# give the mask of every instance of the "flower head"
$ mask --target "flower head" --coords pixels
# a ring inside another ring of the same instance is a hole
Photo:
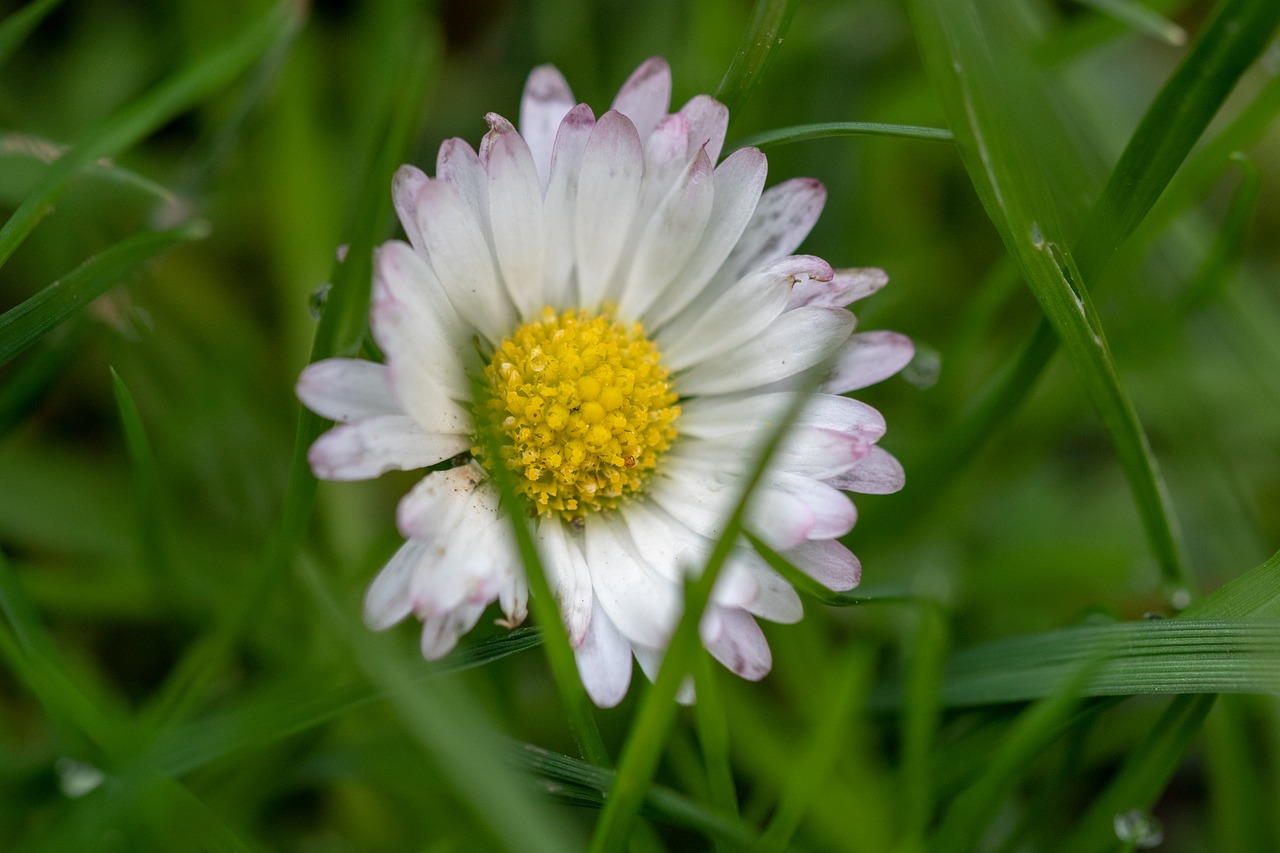
[[[819,257],[792,254],[814,224],[826,199],[822,185],[811,179],[788,180],[765,191],[766,159],[751,147],[719,160],[728,119],[726,107],[703,95],[668,114],[671,80],[666,62],[651,58],[630,77],[607,112],[597,118],[550,65],[534,69],[524,90],[518,128],[494,113],[477,152],[459,138],[441,145],[434,178],[403,166],[392,184],[395,206],[409,242],[391,241],[377,250],[371,324],[386,363],[330,358],[307,367],[297,390],[307,407],[340,423],[317,440],[308,454],[317,477],[347,481],[458,461],[426,475],[399,504],[396,523],[407,540],[374,580],[364,601],[367,625],[382,630],[413,614],[422,621],[422,653],[430,659],[446,654],[496,600],[509,627],[526,618],[528,586],[489,471],[505,465],[534,510],[534,534],[587,690],[601,707],[620,702],[630,683],[633,656],[652,677],[679,615],[684,574],[703,565],[748,475],[757,447],[800,393],[805,395],[799,419],[773,458],[752,500],[747,529],[832,590],[849,590],[860,580],[860,562],[839,540],[854,524],[856,513],[845,491],[886,492],[901,488],[902,468],[876,444],[886,428],[879,412],[842,394],[887,378],[912,358],[911,342],[891,332],[856,333],[848,304],[879,289],[888,279],[875,269],[835,270]],[[755,618],[792,623],[803,615],[797,592],[748,547],[739,546],[726,564],[700,626],[703,642],[715,657],[740,676],[759,680],[771,666],[770,650]],[[798,378],[820,364],[830,368],[817,391],[803,390]],[[499,437],[496,453],[479,436],[483,427]]]

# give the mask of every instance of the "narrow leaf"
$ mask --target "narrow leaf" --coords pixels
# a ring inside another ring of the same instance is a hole
[[[799,142],[830,138],[857,136],[873,136],[943,142],[954,142],[954,136],[949,130],[938,128],[868,122],[827,122],[788,127],[757,133],[739,140],[730,146],[730,150],[751,147],[765,149]]]
[[[731,120],[750,96],[770,62],[776,49],[781,45],[798,5],[798,0],[757,0],[750,22],[729,67],[716,92],[716,98],[728,107]]]

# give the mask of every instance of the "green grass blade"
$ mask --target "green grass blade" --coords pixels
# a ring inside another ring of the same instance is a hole
[[[548,792],[577,807],[601,808],[605,801],[605,794],[611,787],[616,773],[542,748],[525,744],[516,755],[519,763],[528,770],[551,781]],[[742,824],[710,811],[682,795],[663,786],[652,786],[646,794],[641,811],[642,815],[664,823],[697,831],[711,839],[734,848],[751,848],[757,841],[756,833]]]
[[[1180,619],[1280,619],[1280,551],[1268,560],[1205,597],[1193,603],[1180,614]]]
[[[100,160],[90,164],[85,168],[84,175],[136,191],[166,205],[176,205],[178,197],[168,188],[134,171],[122,167],[108,160]],[[0,135],[0,160],[35,161],[47,166],[53,163],[66,152],[67,148],[45,139],[28,134],[9,133]],[[11,202],[15,207],[21,203],[23,197],[19,196]]]
[[[1092,676],[1079,688],[1084,696],[1216,692],[1245,693],[1280,693],[1280,622],[1199,617],[1099,625],[1087,625],[992,641],[958,651],[950,660],[942,686],[942,703],[948,707],[966,707],[1033,700],[1056,694],[1083,662],[1106,656]],[[898,686],[885,686],[874,696],[874,705],[894,708],[901,700]]]
[[[596,725],[593,706],[579,676],[573,651],[559,611],[558,600],[551,588],[529,528],[530,508],[528,503],[516,490],[512,472],[500,462],[489,471],[501,497],[501,502],[511,523],[530,590],[530,606],[543,632],[544,650],[573,734],[582,753],[589,761],[600,766],[610,766],[611,762]],[[490,459],[503,460],[503,436],[500,425],[480,419],[476,429]],[[480,382],[475,382],[473,392],[475,400],[485,400],[488,392]]]
[[[781,45],[800,0],[757,0],[750,23],[744,33],[729,67],[714,96],[728,107],[731,121],[743,104],[747,101],[772,59],[775,49]]]
[[[1077,261],[1089,281],[1096,278],[1113,254],[1147,214],[1243,74],[1266,47],[1280,22],[1280,5],[1270,0],[1222,0],[1187,54],[1148,108],[1111,174],[1076,246]]]
[[[1183,28],[1157,12],[1133,0],[1077,0],[1081,5],[1089,7],[1118,21],[1125,24],[1136,31],[1175,47],[1181,47],[1187,43],[1187,34]]]
[[[742,523],[752,495],[771,458],[805,403],[805,395],[798,393],[761,448],[734,508],[722,528],[723,532],[700,575],[685,584],[683,599],[684,608],[664,657],[657,681],[647,695],[634,722],[619,763],[618,771],[593,838],[591,848],[596,853],[621,849],[636,817],[645,792],[655,773],[662,745],[674,720],[676,709],[675,698],[681,683],[691,669],[699,642],[698,627],[720,570],[742,531]]]
[[[738,804],[730,755],[730,738],[728,710],[724,704],[713,660],[708,653],[699,655],[695,672],[695,687],[698,698],[695,709],[697,733],[705,764],[709,800],[716,811],[727,816],[738,816]]]
[[[1212,695],[1189,695],[1175,698],[1141,743],[1130,753],[1118,775],[1099,796],[1059,849],[1073,853],[1102,853],[1115,849],[1117,840],[1114,825],[1115,817],[1135,809],[1141,813],[1148,813],[1198,733],[1216,697]]]
[[[912,5],[925,62],[955,131],[964,163],[987,211],[1069,357],[1077,375],[1110,434],[1131,487],[1154,554],[1170,582],[1189,586],[1189,574],[1180,535],[1158,467],[1135,411],[1121,383],[1083,277],[1070,252],[1055,197],[1031,139],[1044,128],[1027,128],[1036,97],[1036,72],[1002,15],[964,3],[935,0],[916,0]],[[1025,112],[1005,109],[1008,103],[1026,104]]]
[[[137,491],[136,512],[138,520],[138,539],[142,561],[153,582],[160,585],[166,571],[168,549],[164,538],[168,523],[168,515],[161,491],[159,472],[139,410],[129,390],[115,369],[111,367],[110,374],[128,451],[135,468],[135,479]]]
[[[16,12],[12,12],[0,22],[0,64],[1,66],[42,20],[60,4],[63,0],[32,0]]]
[[[917,623],[909,653],[905,687],[905,704],[902,715],[902,746],[901,773],[903,793],[904,850],[923,850],[925,836],[934,808],[935,785],[930,757],[934,749],[941,716],[941,688],[944,664],[949,641],[946,617],[941,607],[933,606],[926,602],[917,607],[914,613]]]
[[[0,316],[0,364],[7,362],[70,317],[77,311],[118,284],[128,272],[163,252],[183,243],[205,238],[210,230],[206,222],[193,222],[172,229],[135,235],[88,259],[74,270]]]
[[[842,751],[853,712],[865,702],[867,685],[870,680],[872,657],[868,649],[854,645],[834,666],[835,672],[830,693],[823,705],[823,710],[800,755],[790,768],[780,802],[758,845],[759,850],[780,852],[787,849],[793,835],[822,785],[826,783]]]
[[[954,142],[954,136],[948,129],[873,122],[825,122],[780,128],[751,135],[736,141],[728,146],[729,150],[751,147],[766,149],[799,142],[830,138],[858,136],[870,136],[944,142]]]
[[[211,55],[191,64],[109,119],[70,148],[47,169],[31,193],[0,229],[0,267],[4,264],[70,183],[83,169],[101,158],[113,157],[196,104],[220,90],[266,50],[282,27],[289,4],[273,4],[270,13],[251,24]]]

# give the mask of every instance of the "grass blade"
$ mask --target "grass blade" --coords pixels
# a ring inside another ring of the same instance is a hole
[[[948,129],[870,122],[827,122],[781,128],[754,134],[737,141],[729,146],[729,150],[751,147],[765,149],[800,142],[829,138],[859,136],[872,136],[942,142],[954,142],[954,136]]]
[[[59,157],[44,173],[34,189],[0,229],[0,267],[4,264],[70,183],[83,169],[101,158],[114,156],[223,87],[266,50],[282,27],[289,8],[287,3],[274,4],[269,13],[247,27],[234,39],[207,57],[190,65],[109,119]]]
[[[4,63],[13,52],[39,24],[42,20],[60,4],[62,0],[33,0],[19,10],[11,13],[0,22],[0,66]]]
[[[1153,551],[1168,580],[1185,586],[1191,583],[1180,535],[1158,466],[1132,404],[1119,379],[1106,339],[1086,288],[1087,282],[1069,251],[1055,196],[1030,139],[1039,131],[1028,129],[1029,115],[1012,115],[1002,104],[1035,102],[1035,71],[1003,16],[965,3],[919,0],[912,3],[925,62],[952,121],[965,165],[987,211],[1045,313],[1046,320],[1067,351],[1077,375],[1110,434],[1131,487]],[[1099,270],[1106,255],[1091,247],[1089,270]],[[1147,185],[1154,183],[1156,172],[1142,178]],[[1104,219],[1110,206],[1100,201]]]
[[[0,364],[7,362],[70,317],[77,311],[118,284],[127,273],[148,260],[182,243],[202,239],[209,234],[209,225],[199,221],[163,231],[148,232],[131,237],[88,259],[73,271],[0,316]]]
[[[782,43],[800,0],[757,0],[750,23],[745,31],[729,67],[714,96],[728,107],[731,121],[751,95],[771,60],[775,49]]]
[[[1181,47],[1187,43],[1187,35],[1184,29],[1157,12],[1131,0],[1076,0],[1082,5],[1093,9],[1131,27],[1134,31],[1142,33],[1174,47]]]
[[[110,373],[127,447],[135,468],[137,498],[135,510],[138,521],[138,538],[142,561],[153,582],[158,585],[165,573],[168,551],[165,540],[167,525],[167,509],[161,493],[159,471],[137,406],[127,387],[115,369],[111,368]]]

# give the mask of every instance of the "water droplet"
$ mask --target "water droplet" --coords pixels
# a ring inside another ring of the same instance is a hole
[[[1186,589],[1180,588],[1173,591],[1170,596],[1170,602],[1173,608],[1177,610],[1185,609],[1191,602],[1191,593]]]
[[[318,322],[320,320],[332,286],[332,283],[324,283],[310,294],[308,301],[308,306],[309,312],[314,320]]]
[[[1117,839],[1133,845],[1135,849],[1152,849],[1163,841],[1163,827],[1157,818],[1139,809],[1133,809],[1114,816],[1113,826]]]
[[[941,355],[937,350],[917,342],[913,358],[902,371],[900,376],[911,385],[921,389],[931,388],[938,380],[941,369]]]
[[[1046,242],[1038,223],[1032,223],[1030,231],[1030,238],[1033,245],[1037,250],[1043,250],[1046,244]]]
[[[96,789],[104,781],[105,776],[101,770],[88,764],[66,757],[61,757],[55,763],[55,767],[59,780],[59,786],[63,794],[69,798],[75,799],[86,795]]]

